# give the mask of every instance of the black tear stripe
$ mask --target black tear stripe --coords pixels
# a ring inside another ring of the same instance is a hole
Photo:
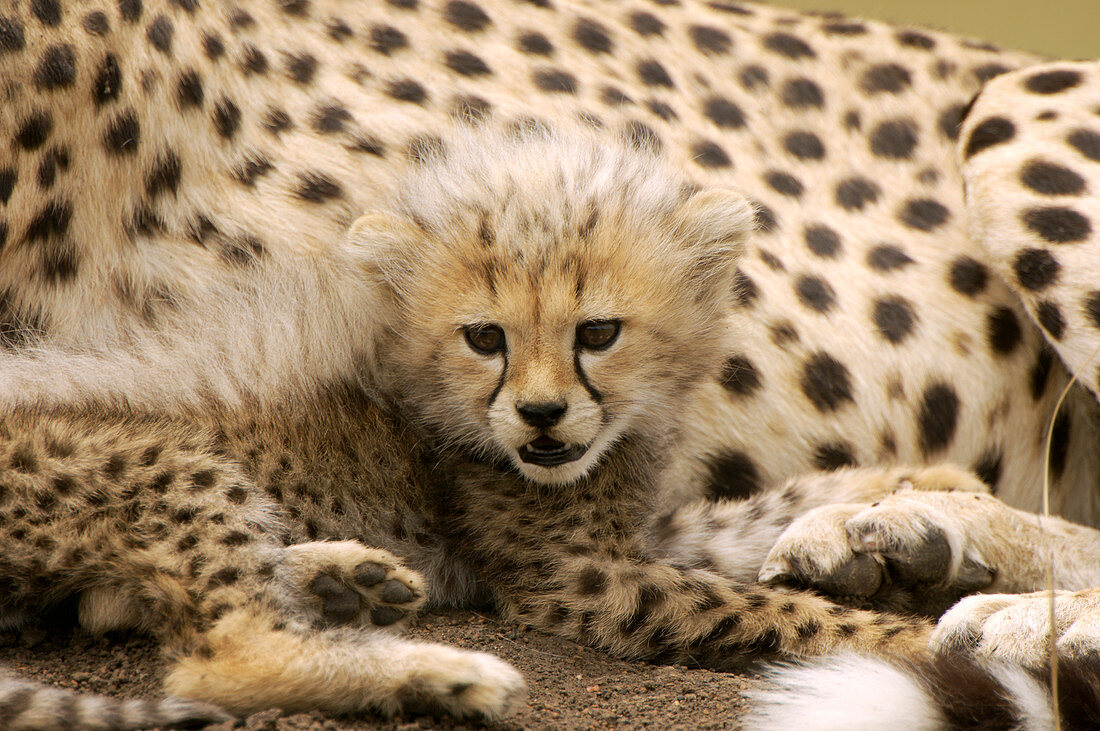
[[[508,358],[506,352],[502,354],[503,360],[503,365],[499,380],[491,394],[488,401],[488,406],[491,408],[494,404],[498,396],[504,385],[508,369]]]
[[[603,398],[603,394],[593,386],[587,377],[580,363],[580,353],[579,349],[574,349],[574,369],[579,381],[593,399],[598,404],[602,404]]]

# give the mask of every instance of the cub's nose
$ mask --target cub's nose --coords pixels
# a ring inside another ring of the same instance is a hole
[[[545,428],[555,425],[567,411],[567,403],[563,401],[555,401],[553,402],[530,402],[517,404],[516,409],[525,423],[538,428]]]

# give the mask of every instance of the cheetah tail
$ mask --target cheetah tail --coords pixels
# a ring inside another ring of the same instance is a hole
[[[743,727],[748,731],[805,730],[809,719],[814,729],[874,729],[903,728],[921,731],[949,728],[1009,728],[1033,731],[1054,729],[1054,709],[1049,670],[1035,671],[1013,664],[955,654],[941,654],[921,661],[894,661],[857,655],[841,655],[772,667],[765,677],[773,687],[753,694],[753,707]],[[1100,656],[1079,659],[1060,657],[1058,667],[1059,710],[1062,729],[1100,728]]]
[[[116,731],[163,726],[198,726],[232,720],[232,716],[213,706],[177,698],[147,699],[133,699],[129,700],[53,687],[20,678],[0,669],[0,728],[12,731],[28,731],[36,729],[69,729],[75,731]]]

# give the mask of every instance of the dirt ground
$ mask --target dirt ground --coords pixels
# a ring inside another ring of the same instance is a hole
[[[319,713],[287,714],[274,710],[254,714],[236,723],[206,727],[210,731],[240,728],[267,731],[341,731],[362,730],[411,731],[421,729],[517,731],[521,729],[738,729],[738,718],[746,707],[742,693],[757,682],[742,676],[676,667],[663,667],[624,662],[566,640],[501,624],[492,618],[459,611],[447,611],[422,618],[409,635],[494,653],[514,664],[524,675],[530,688],[527,707],[503,723],[487,725],[426,716],[405,716],[388,719],[376,716],[334,717]],[[36,678],[54,685],[120,696],[156,696],[162,667],[155,645],[147,640],[123,637],[92,638],[64,621],[54,621],[45,627],[0,634],[0,663],[24,676]]]

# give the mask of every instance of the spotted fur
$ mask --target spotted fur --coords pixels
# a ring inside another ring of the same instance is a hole
[[[1087,257],[1047,288],[1031,288],[1090,236],[1094,114],[1073,112],[1095,73],[1088,65],[1035,66],[1039,59],[938,32],[724,1],[647,5],[431,0],[362,3],[33,0],[0,11],[0,386],[5,400],[3,538],[24,595],[48,576],[53,597],[80,591],[90,627],[149,625],[178,656],[167,687],[242,712],[249,692],[257,706],[393,709],[427,699],[459,714],[503,715],[523,690],[517,674],[495,658],[401,640],[364,625],[398,624],[431,593],[442,602],[494,596],[506,616],[627,656],[729,667],[745,658],[849,647],[908,653],[928,634],[925,625],[840,609],[812,596],[735,583],[758,570],[768,547],[759,539],[744,560],[719,569],[694,553],[678,563],[666,549],[709,512],[775,533],[823,497],[789,500],[764,490],[810,470],[948,461],[971,468],[1009,505],[1037,509],[1046,424],[1070,368],[1085,368],[1092,319]],[[491,141],[555,128],[571,140],[593,137],[630,171],[658,152],[665,159],[648,188],[609,170],[606,189],[586,161],[528,166],[529,177],[494,176],[517,156],[476,157],[461,140],[476,127]],[[1055,425],[1053,505],[1066,519],[1097,523],[1096,393],[1077,387]],[[590,320],[631,322],[614,304],[655,325],[622,372],[600,371],[600,356],[563,351],[578,323],[532,321],[535,297],[559,314],[584,301]],[[506,399],[569,400],[557,441],[588,445],[591,461],[548,470],[519,456],[534,427]],[[527,369],[460,358],[456,332],[507,314]],[[247,646],[299,658],[288,678],[311,678],[342,650],[359,659],[323,687],[278,684],[247,663]],[[103,546],[77,546],[42,531],[59,513],[100,526]],[[610,247],[603,260],[566,255],[588,235]],[[696,497],[751,499],[737,505],[671,507]],[[554,295],[531,287],[534,272],[554,271]],[[466,307],[504,282],[507,295],[474,311]],[[1001,180],[1032,197],[1023,205],[994,187]],[[432,169],[459,189],[436,197]],[[400,658],[396,676],[379,671],[379,657]],[[130,520],[150,530],[122,544]],[[719,248],[692,260],[686,243]],[[748,210],[756,230],[742,242]],[[417,181],[393,198],[397,180]]]

